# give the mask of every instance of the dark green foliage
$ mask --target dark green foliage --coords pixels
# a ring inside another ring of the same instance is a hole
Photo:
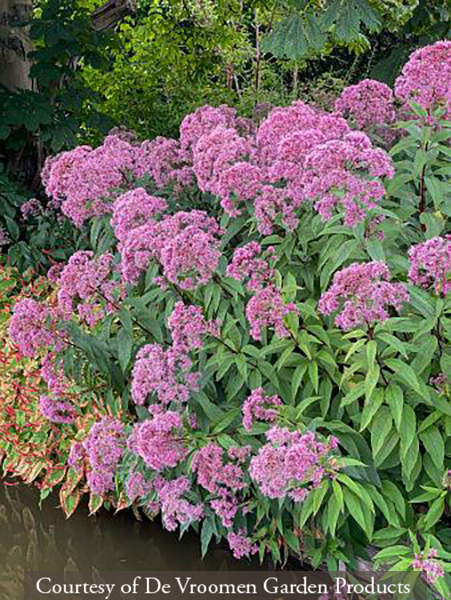
[[[74,228],[66,219],[61,219],[54,210],[48,208],[43,212],[25,219],[22,216],[20,206],[30,198],[30,194],[9,178],[4,171],[0,171],[0,238],[6,238],[6,243],[0,245],[0,262],[3,257],[9,263],[24,271],[30,267],[45,272],[55,261],[66,260],[79,247],[84,244],[84,238],[82,233]]]
[[[29,56],[31,62],[30,75],[34,89],[11,91],[0,89],[0,148],[5,151],[10,170],[21,171],[20,179],[35,186],[38,172],[41,168],[46,154],[72,147],[77,143],[77,138],[82,132],[84,136],[91,131],[105,133],[112,126],[112,121],[93,108],[93,103],[100,97],[90,89],[80,75],[80,67],[92,66],[98,69],[106,65],[103,51],[106,41],[105,35],[96,32],[92,24],[89,11],[72,0],[48,0],[41,4],[40,8],[28,23],[16,23],[17,28],[27,26],[34,49]]]

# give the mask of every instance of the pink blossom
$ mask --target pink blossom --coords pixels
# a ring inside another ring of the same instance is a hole
[[[43,304],[29,298],[24,298],[15,304],[9,326],[9,335],[12,341],[16,344],[23,355],[31,357],[36,355],[42,349],[47,349],[53,347],[56,341],[54,330],[54,322],[50,310]]]
[[[61,315],[65,319],[70,319],[75,309],[81,319],[92,325],[107,314],[116,310],[115,292],[119,298],[123,293],[122,288],[111,277],[113,270],[113,257],[110,253],[104,254],[99,257],[95,258],[92,251],[79,251],[71,256],[68,263],[57,278],[58,292],[58,305]]]
[[[197,390],[197,378],[195,373],[190,373],[192,363],[187,356],[172,347],[165,351],[158,343],[143,346],[137,354],[132,374],[132,382],[131,386],[133,399],[136,404],[143,405],[151,394],[155,394],[161,403],[166,404],[173,402],[182,403],[188,401],[190,392]]]
[[[166,138],[160,136],[151,141],[145,140],[136,152],[137,156],[134,174],[139,178],[143,177],[147,172],[152,177],[158,188],[162,188],[173,183],[176,185],[176,189],[187,187],[193,184],[193,175],[192,166],[185,161],[179,142],[175,140]]]
[[[51,422],[59,424],[71,424],[75,421],[76,413],[74,406],[66,400],[45,395],[40,396],[39,406],[40,411],[43,416]]]
[[[283,322],[284,317],[291,312],[298,313],[298,309],[294,303],[284,303],[280,292],[273,284],[257,290],[255,295],[249,301],[246,308],[246,316],[251,326],[251,336],[258,341],[261,337],[261,332],[263,328],[272,327],[279,338],[287,337],[289,333]]]
[[[392,90],[385,84],[375,80],[365,79],[357,84],[346,87],[335,104],[335,109],[352,122],[360,129],[366,130],[370,130],[375,127],[379,132],[381,127],[388,126],[394,122],[396,117],[393,94]]]
[[[23,218],[26,219],[37,216],[42,213],[43,209],[42,205],[41,205],[40,201],[35,198],[31,198],[25,202],[20,206],[21,213]]]
[[[186,116],[183,120],[180,127],[180,140],[182,156],[188,161],[192,159],[192,153],[201,137],[210,133],[215,129],[220,126],[227,128],[234,128],[237,124],[235,109],[224,105],[218,107],[204,106],[199,108],[194,112]]]
[[[381,148],[373,149],[370,140],[364,133],[354,132],[345,135],[342,140],[333,140],[317,146],[308,155],[305,162],[305,171],[303,179],[305,197],[315,201],[314,207],[319,213],[324,221],[330,220],[335,211],[344,211],[344,223],[351,227],[363,220],[367,213],[379,203],[385,194],[384,187],[378,179],[385,176],[389,178],[393,176],[394,172],[390,157]],[[365,172],[369,172],[373,179],[369,179],[364,176]]]
[[[196,452],[192,462],[192,470],[197,476],[198,484],[215,496],[210,500],[210,506],[221,520],[224,527],[228,528],[232,526],[234,518],[239,508],[238,493],[246,487],[244,470],[242,464],[247,458],[250,452],[250,448],[246,447],[230,452],[226,455],[221,447],[214,443],[210,443]],[[237,461],[235,465],[232,461]]]
[[[428,584],[434,584],[438,578],[443,577],[445,573],[444,569],[441,563],[436,560],[438,552],[435,548],[431,548],[426,555],[424,552],[417,554],[412,562],[412,568],[421,571],[421,572]]]
[[[395,82],[395,95],[409,108],[412,102],[419,104],[430,115],[435,109],[440,107],[445,110],[445,118],[449,118],[451,109],[451,41],[445,40],[419,49],[412,53],[408,61],[404,66],[401,74]]]
[[[174,467],[186,457],[187,451],[183,442],[183,429],[181,417],[176,413],[172,411],[154,410],[151,418],[136,424],[131,435],[128,440],[128,446],[129,450],[141,457],[149,468],[159,471],[169,467]]]
[[[333,437],[326,443],[320,442],[312,431],[301,435],[297,432],[291,432],[287,429],[275,426],[266,434],[268,441],[251,460],[249,472],[252,478],[259,486],[263,494],[271,498],[283,498],[289,496],[296,501],[302,501],[311,489],[320,485],[322,479],[335,469],[333,458],[329,456],[332,450],[337,447],[337,440]]]
[[[56,363],[56,358],[54,353],[48,352],[42,360],[40,373],[43,380],[47,385],[50,392],[56,396],[62,396],[67,390],[69,381],[65,380],[63,362]]]
[[[201,307],[189,305],[185,305],[182,301],[178,301],[175,305],[170,317],[168,325],[173,341],[173,347],[179,352],[184,353],[188,353],[193,350],[202,348],[203,343],[203,338],[209,334],[213,335],[218,334],[217,325],[209,322],[204,318]]]
[[[272,235],[275,225],[280,224],[285,227],[290,231],[295,230],[299,222],[296,211],[299,206],[299,201],[292,196],[291,184],[286,188],[278,188],[267,185],[262,187],[259,193],[255,199],[254,210],[258,230],[261,235]],[[296,182],[294,185],[298,191],[302,188],[297,187],[300,182]]]
[[[74,442],[70,449],[69,456],[67,462],[70,467],[77,471],[82,471],[84,467],[86,456],[86,452],[83,443],[79,442]]]
[[[167,203],[165,199],[158,197],[149,195],[143,188],[137,188],[118,197],[113,206],[113,216],[111,223],[116,236],[120,242],[124,242],[130,233],[137,227],[144,224],[154,217],[164,212],[167,208]]]
[[[446,296],[451,289],[451,235],[447,235],[442,237],[437,237],[430,239],[423,243],[412,246],[409,250],[409,257],[410,263],[409,278],[414,284],[427,289],[432,287],[436,294]]]
[[[209,281],[217,267],[220,258],[219,243],[219,237],[222,233],[215,219],[209,216],[203,211],[194,210],[189,212],[179,212],[174,215],[165,216],[161,221],[149,223],[136,228],[121,247],[121,266],[123,277],[128,283],[134,283],[148,267],[152,260],[157,262],[161,265],[164,277],[170,282],[178,285],[183,289],[192,289]]]
[[[224,487],[234,491],[245,488],[244,477],[244,472],[241,467],[224,461],[224,452],[222,448],[215,443],[211,443],[196,452],[193,458],[192,466],[193,472],[197,474],[198,483],[207,490],[213,493],[218,493]]]
[[[170,531],[174,531],[180,523],[182,525],[187,525],[200,520],[204,513],[203,507],[201,503],[193,504],[186,500],[183,496],[191,490],[191,485],[188,479],[183,476],[173,480],[165,480],[162,476],[157,476],[154,480],[154,487],[157,493],[161,509],[164,528]]]
[[[277,260],[274,249],[272,246],[263,251],[262,247],[256,242],[250,242],[244,246],[236,249],[234,253],[232,262],[228,265],[226,275],[240,281],[248,280],[246,286],[250,290],[256,290],[260,289],[265,285],[271,283],[275,275],[275,270],[271,263]]]
[[[193,168],[197,179],[197,183],[201,191],[209,191],[219,196],[222,190],[224,194],[224,180],[220,186],[220,176],[223,171],[236,163],[241,162],[250,153],[251,147],[248,139],[240,136],[235,129],[220,126],[209,133],[204,134],[197,143],[194,150],[193,163]]]
[[[92,492],[96,494],[101,494],[114,489],[114,476],[116,468],[123,455],[126,443],[126,434],[125,429],[121,422],[111,417],[105,417],[93,425],[88,435],[83,444],[89,463],[90,469],[87,476],[88,484]]]
[[[54,204],[61,207],[62,212],[79,227],[89,218],[111,212],[111,207],[115,194],[114,190],[124,184],[128,173],[133,173],[136,156],[136,149],[128,142],[115,135],[109,135],[105,140],[103,144],[94,150],[88,146],[82,146],[49,159],[44,167],[42,178],[47,194],[51,197]]]
[[[277,408],[273,407],[281,406],[282,402],[278,396],[267,396],[262,388],[256,388],[245,401],[242,408],[243,418],[243,425],[246,431],[251,431],[255,420],[273,422],[277,420],[278,415]]]
[[[327,315],[339,310],[339,314],[335,318],[335,322],[342,330],[350,330],[362,325],[370,325],[376,322],[383,322],[389,318],[388,308],[392,308],[399,312],[403,303],[408,301],[409,296],[404,285],[400,283],[390,283],[390,271],[383,262],[376,261],[362,264],[354,263],[334,274],[333,284],[327,292],[323,293],[319,302],[319,308],[320,312]]]
[[[229,546],[233,553],[233,555],[236,559],[240,559],[244,557],[248,557],[258,552],[258,546],[251,541],[246,535],[245,529],[240,529],[238,533],[230,532],[227,537],[228,542]]]
[[[129,474],[127,478],[125,488],[126,494],[129,500],[133,502],[140,498],[145,496],[150,493],[151,489],[151,483],[147,481],[141,473],[134,471]]]
[[[259,167],[248,162],[238,162],[218,172],[216,183],[212,186],[212,190],[221,200],[221,205],[225,212],[234,218],[240,214],[239,205],[245,202],[253,200],[262,186],[263,173]]]

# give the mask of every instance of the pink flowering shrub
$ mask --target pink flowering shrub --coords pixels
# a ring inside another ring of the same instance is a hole
[[[131,506],[153,518],[159,513],[166,529],[194,527],[200,534],[204,554],[211,539],[226,539],[236,558],[270,554],[278,562],[287,551],[319,563],[344,560],[342,548],[394,545],[411,553],[410,529],[427,545],[430,535],[437,546],[447,539],[441,515],[448,511],[448,486],[442,482],[451,468],[449,406],[451,288],[449,206],[445,191],[449,152],[443,135],[448,126],[439,117],[434,128],[411,116],[390,154],[359,128],[393,125],[392,93],[380,84],[365,82],[345,91],[336,106],[343,114],[322,112],[301,102],[272,110],[259,126],[240,119],[231,107],[202,107],[183,120],[179,139],[135,143],[107,139],[100,152],[85,148],[49,161],[44,176],[49,193],[76,225],[89,220],[92,251],[79,253],[51,273],[56,297],[48,306],[29,301],[18,305],[10,323],[10,334],[19,351],[43,361],[53,403],[64,399],[64,390],[73,380],[105,385],[105,404],[112,416],[95,422],[89,432],[75,440],[68,460],[75,471],[85,473],[90,491],[118,507]],[[44,413],[70,417],[71,409],[45,401]],[[206,200],[205,211],[178,204],[196,196]],[[441,576],[430,564],[408,563],[406,567]]]
[[[408,107],[414,102],[422,107],[431,117],[436,109],[441,109],[449,119],[451,108],[451,41],[445,40],[419,49],[413,52],[396,81],[395,88],[395,95]]]

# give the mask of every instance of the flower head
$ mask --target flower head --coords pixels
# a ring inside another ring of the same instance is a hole
[[[374,261],[367,263],[355,263],[337,272],[334,276],[333,283],[329,290],[322,294],[319,304],[320,312],[327,315],[339,310],[339,314],[335,318],[336,323],[342,330],[349,330],[364,325],[370,325],[376,322],[383,322],[389,318],[388,308],[392,308],[399,311],[403,303],[408,301],[409,296],[404,285],[400,283],[390,283],[390,272],[388,268],[383,262]]]
[[[41,395],[39,403],[39,407],[42,415],[51,422],[59,424],[71,424],[74,422],[76,414],[74,406],[66,400],[45,395]]]
[[[251,336],[256,340],[260,340],[262,329],[268,327],[273,327],[277,336],[280,338],[288,337],[289,333],[283,322],[284,317],[291,312],[298,313],[298,309],[294,303],[284,303],[283,299],[279,290],[273,285],[269,285],[257,290],[255,295],[249,301],[246,308],[246,315],[251,327]]]
[[[437,237],[430,239],[423,243],[412,246],[409,251],[410,268],[409,273],[409,279],[415,284],[427,289],[431,287],[437,294],[446,296],[451,289],[451,234],[443,237]]]
[[[445,116],[449,118],[451,107],[451,41],[446,40],[421,48],[412,53],[408,61],[404,66],[401,74],[395,82],[395,95],[404,102],[408,109],[413,101],[430,113],[441,106],[445,111]]]
[[[31,357],[36,355],[42,349],[48,349],[54,346],[56,339],[54,331],[54,324],[50,310],[43,304],[39,303],[33,299],[25,298],[15,304],[13,314],[9,326],[9,335],[12,341],[16,344],[23,355]]]
[[[87,476],[88,484],[92,492],[96,494],[101,494],[114,489],[114,475],[117,466],[122,457],[126,444],[126,432],[122,423],[114,418],[109,417],[105,417],[93,425],[83,444],[88,460],[90,469]]]
[[[297,432],[292,432],[287,429],[275,426],[266,433],[268,441],[251,460],[249,473],[259,486],[263,494],[271,498],[283,498],[287,495],[296,501],[302,501],[308,494],[310,490],[319,485],[324,477],[333,474],[335,467],[334,462],[330,455],[331,451],[337,447],[337,440],[331,437],[327,443],[319,441],[312,431],[301,435]]]
[[[128,440],[128,446],[129,450],[141,457],[147,466],[153,470],[160,471],[168,467],[175,467],[179,462],[185,458],[187,451],[183,442],[183,432],[182,421],[179,415],[172,411],[155,410],[151,418],[136,424],[131,435]]]
[[[276,421],[278,416],[277,407],[282,405],[282,402],[278,396],[267,396],[262,388],[256,388],[245,401],[242,408],[243,418],[243,425],[246,431],[251,431],[253,426],[254,420],[272,422]]]

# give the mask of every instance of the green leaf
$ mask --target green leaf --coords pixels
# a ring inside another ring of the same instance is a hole
[[[218,406],[211,402],[207,395],[202,391],[193,394],[193,399],[198,402],[208,418],[214,423],[218,424],[224,419],[225,415],[224,411],[219,408]]]
[[[363,506],[361,500],[359,497],[348,489],[345,488],[343,491],[345,504],[348,510],[349,514],[360,526],[370,539],[372,535],[372,525],[367,519],[365,513],[364,515]]]
[[[384,549],[377,553],[373,560],[376,560],[382,562],[390,558],[396,558],[399,556],[405,556],[409,554],[411,550],[407,546],[401,545],[397,545]]]
[[[319,384],[318,365],[316,362],[312,361],[308,363],[308,372],[310,380],[313,386],[316,393],[318,393],[319,388]]]
[[[397,430],[399,431],[401,425],[403,409],[404,405],[403,394],[401,387],[396,384],[392,383],[386,389],[385,397],[388,404],[396,426]]]
[[[366,402],[370,401],[373,393],[378,383],[380,375],[380,369],[378,365],[374,364],[370,369],[367,374],[365,380],[365,394]]]
[[[409,448],[413,443],[414,439],[416,439],[417,432],[416,419],[415,411],[409,405],[405,404],[403,407],[403,413],[399,431],[401,442],[401,458],[404,459]]]
[[[404,343],[396,337],[386,332],[380,332],[377,334],[377,338],[380,339],[386,343],[392,348],[401,354],[404,358],[408,359],[408,353]]]
[[[119,363],[123,372],[125,372],[130,362],[132,354],[133,343],[133,339],[130,337],[129,333],[125,328],[121,328],[118,333],[117,340],[117,347]]]
[[[436,426],[432,426],[420,433],[420,438],[427,452],[438,469],[443,469],[445,452],[445,445],[441,434]]]
[[[377,455],[377,454],[384,444],[386,439],[392,428],[393,422],[389,407],[382,407],[377,413],[371,425],[371,444],[373,451],[373,456]]]
[[[291,386],[291,394],[294,403],[296,400],[297,394],[303,378],[307,370],[308,366],[307,360],[297,366],[292,377]]]
[[[410,387],[420,395],[422,395],[422,389],[419,382],[415,372],[411,367],[399,359],[389,359],[385,361],[387,366],[395,372],[401,378],[404,383]]]
[[[219,433],[225,430],[237,417],[241,412],[241,408],[234,408],[229,410],[225,415],[213,429],[213,433]]]
[[[347,406],[351,404],[357,400],[365,394],[365,385],[363,381],[352,388],[341,401],[341,407]]]
[[[424,519],[423,525],[427,531],[436,524],[440,519],[444,511],[445,506],[445,502],[443,497],[439,497],[432,503]]]
[[[204,558],[208,550],[209,545],[214,533],[216,532],[216,529],[213,518],[205,518],[203,521],[202,526],[200,540],[201,538],[201,552],[202,558]]]
[[[360,431],[362,431],[369,425],[373,418],[378,412],[384,400],[384,393],[383,389],[377,389],[372,396],[370,400],[366,402],[361,416]]]

